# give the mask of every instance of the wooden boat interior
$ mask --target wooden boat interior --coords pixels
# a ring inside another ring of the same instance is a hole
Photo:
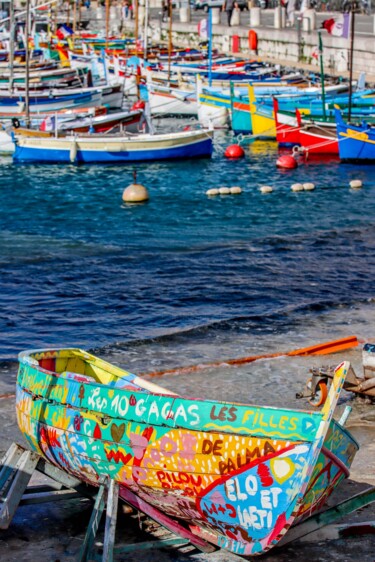
[[[66,349],[59,351],[57,356],[49,357],[44,353],[35,352],[30,355],[31,360],[37,365],[43,369],[54,374],[59,377],[76,380],[80,382],[87,383],[103,384],[114,388],[131,390],[166,395],[174,395],[176,394],[160,386],[145,380],[133,374],[105,361],[91,355],[78,349]]]

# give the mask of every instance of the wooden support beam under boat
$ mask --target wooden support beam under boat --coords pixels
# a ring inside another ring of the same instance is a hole
[[[214,552],[218,548],[200,538],[178,522],[160,511],[146,502],[138,496],[125,487],[121,487],[119,494],[121,498],[132,507],[144,513],[161,525],[178,536],[179,536],[187,540],[194,546],[201,551],[207,553]]]

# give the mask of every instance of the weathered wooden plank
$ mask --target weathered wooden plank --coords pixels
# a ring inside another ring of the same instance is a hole
[[[118,483],[111,479],[109,483],[108,491],[105,526],[103,552],[103,562],[113,562],[113,550],[115,541],[115,537],[117,518],[118,505],[119,491],[119,487]]]
[[[39,492],[29,492],[27,489],[26,492],[22,497],[19,505],[27,505],[34,504],[43,503],[51,501],[59,501],[76,498],[82,498],[81,494],[73,490],[66,489],[64,490],[58,490]]]
[[[345,516],[365,506],[375,502],[375,487],[372,487],[352,497],[328,509],[323,512],[313,516],[289,530],[287,535],[280,541],[280,545],[284,545],[301,538],[320,529],[326,525],[331,524]]]
[[[0,497],[5,497],[7,488],[10,484],[12,475],[16,466],[25,450],[25,449],[16,443],[12,443],[12,444],[7,451],[3,457],[1,462],[0,479]]]
[[[38,462],[39,455],[30,451],[24,451],[21,456],[13,472],[12,483],[7,491],[6,496],[0,508],[0,528],[4,530],[8,528],[25,490]]]
[[[179,523],[166,515],[146,502],[126,488],[122,487],[120,490],[120,497],[130,505],[136,509],[144,513],[166,528],[173,533],[187,540],[198,549],[204,552],[208,553],[216,550],[214,546],[208,543],[195,535],[190,531]]]
[[[97,533],[100,522],[105,506],[105,497],[106,487],[104,481],[102,481],[97,494],[95,501],[94,507],[92,513],[82,546],[78,557],[76,562],[86,562],[89,560],[90,552],[93,546],[94,541]]]
[[[81,496],[86,497],[91,499],[95,496],[97,492],[97,488],[93,488],[84,483],[80,480],[72,476],[66,472],[48,462],[44,459],[40,458],[37,465],[37,470],[63,486],[74,490],[78,492]]]
[[[134,552],[146,550],[157,550],[161,548],[172,546],[180,546],[192,544],[188,540],[181,538],[176,537],[172,538],[155,540],[151,540],[146,542],[142,542],[125,545],[120,545],[114,548],[114,554],[124,554]]]

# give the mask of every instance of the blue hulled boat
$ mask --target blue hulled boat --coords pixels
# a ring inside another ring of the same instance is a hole
[[[364,121],[358,125],[344,122],[340,109],[336,109],[335,111],[340,160],[345,161],[370,161],[375,162],[375,127]]]
[[[15,162],[68,163],[83,164],[140,162],[147,161],[173,159],[183,159],[211,157],[213,149],[213,131],[208,129],[199,129],[166,134],[113,135],[105,134],[85,134],[60,136],[46,135],[39,132],[26,130],[14,135],[15,151],[13,157]]]

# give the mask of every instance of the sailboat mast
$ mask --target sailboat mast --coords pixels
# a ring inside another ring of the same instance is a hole
[[[212,9],[210,6],[209,10],[208,29],[208,48],[209,68],[209,85],[211,88],[212,84]]]
[[[351,33],[350,48],[349,71],[349,89],[348,112],[348,121],[350,122],[351,118],[352,102],[353,87],[352,89],[353,73],[353,61],[354,43],[355,21],[355,12],[356,11],[352,10],[351,15]]]
[[[25,35],[25,48],[26,52],[25,63],[26,67],[25,80],[25,115],[26,127],[28,128],[30,124],[29,96],[29,60],[30,56],[29,47],[30,23],[30,0],[27,0],[26,9]]]
[[[319,53],[320,67],[321,81],[322,103],[322,108],[323,118],[325,122],[326,120],[326,115],[325,94],[324,72],[323,53],[323,45],[322,41],[321,32],[318,31],[319,41]]]
[[[173,11],[172,4],[172,0],[168,0],[168,15],[169,19],[168,38],[169,38],[168,43],[168,82],[170,82],[171,68],[171,58],[173,46],[172,41],[172,14],[173,16],[172,9]]]
[[[109,28],[109,24],[110,8],[110,0],[106,0],[105,5],[105,9],[106,17],[105,21],[106,29],[105,27],[106,43],[106,49],[108,49]]]
[[[138,0],[135,0],[134,8],[135,10],[135,55],[138,56],[138,46],[139,26],[139,4]]]
[[[149,7],[149,0],[145,0],[145,11],[144,30],[144,59],[147,60],[148,46],[148,27]]]
[[[77,2],[78,1],[74,0],[73,15],[73,33],[74,31],[73,39],[74,41],[74,35],[76,34],[77,22]]]
[[[9,82],[9,93],[13,93],[14,69],[14,50],[15,44],[14,46],[15,40],[15,19],[14,4],[14,0],[11,0],[10,7],[10,34],[9,57],[9,67],[10,71]]]

